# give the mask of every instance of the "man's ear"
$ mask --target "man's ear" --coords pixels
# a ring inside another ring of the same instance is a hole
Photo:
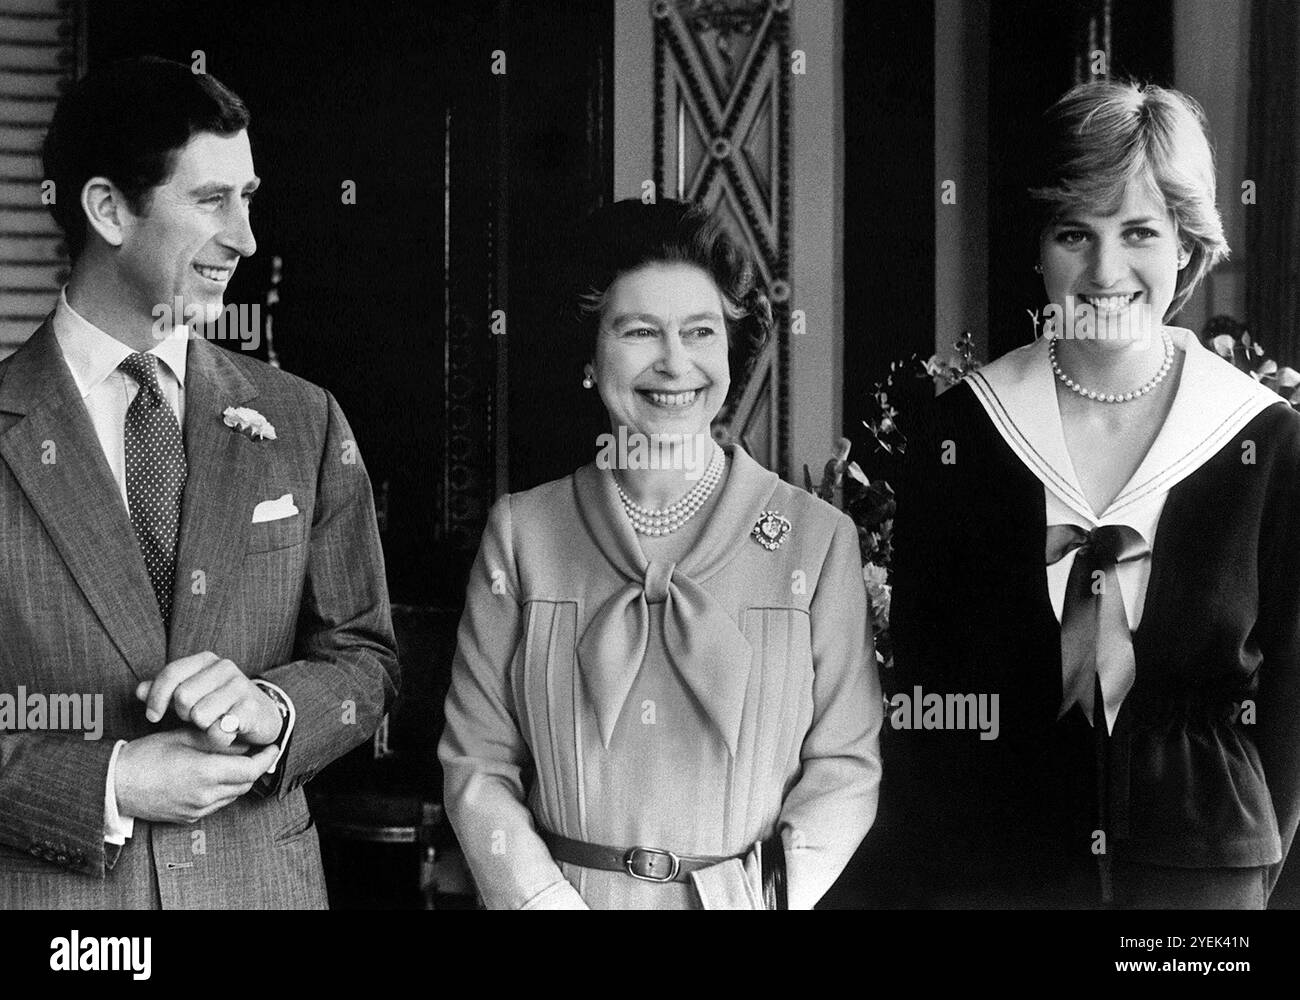
[[[126,209],[122,193],[107,177],[95,176],[87,180],[81,191],[81,207],[91,226],[110,246],[120,247],[124,239],[124,225],[127,221],[123,216]]]

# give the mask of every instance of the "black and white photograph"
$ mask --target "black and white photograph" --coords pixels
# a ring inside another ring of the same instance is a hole
[[[278,941],[313,934],[319,956],[357,929],[405,942],[391,968],[414,973],[432,928],[478,933],[475,910],[830,910],[894,957],[941,955],[922,939],[956,934],[996,967],[1107,983],[1197,976],[1225,986],[1280,967],[1300,885],[1300,435],[1300,2],[1285,0],[0,0],[0,926],[27,930],[5,958],[58,982],[172,981],[184,928],[156,911],[223,913]],[[610,921],[611,951],[647,946]]]

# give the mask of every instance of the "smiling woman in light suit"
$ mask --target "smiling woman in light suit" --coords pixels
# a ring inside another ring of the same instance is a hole
[[[855,526],[846,516],[759,466],[738,445],[716,446],[708,432],[729,391],[731,347],[766,336],[771,316],[748,259],[715,220],[689,204],[625,202],[604,209],[587,222],[581,242],[578,322],[593,350],[583,379],[608,410],[613,441],[634,442],[626,455],[606,442],[605,457],[543,487],[502,498],[492,511],[469,586],[441,744],[448,812],[484,900],[492,908],[583,908],[812,907],[835,880],[873,821],[880,775],[878,745],[881,705]],[[637,440],[664,445],[657,468],[645,468],[632,452]]]

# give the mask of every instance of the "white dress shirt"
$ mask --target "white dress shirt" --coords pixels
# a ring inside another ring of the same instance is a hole
[[[125,419],[127,410],[139,387],[133,378],[117,368],[134,351],[125,344],[96,327],[76,312],[67,302],[66,289],[60,296],[53,320],[54,333],[85,405],[121,495],[123,508],[127,510],[127,490],[125,468]],[[182,427],[184,419],[184,387],[189,331],[182,325],[148,351],[159,360],[156,369],[161,392]]]
[[[61,291],[53,319],[54,334],[88,413],[119,491],[124,510],[129,514],[125,465],[125,421],[127,410],[139,387],[134,379],[117,368],[134,351],[125,344],[95,326],[75,311],[67,302],[66,288]],[[179,327],[148,351],[160,360],[155,367],[162,394],[183,428],[184,384],[188,343],[187,328]],[[105,791],[105,841],[122,846],[134,831],[134,818],[120,816],[115,789],[115,774],[118,755],[127,741],[118,740],[110,759]]]

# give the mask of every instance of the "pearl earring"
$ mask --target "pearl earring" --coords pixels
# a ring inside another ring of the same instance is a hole
[[[1033,269],[1037,273],[1041,275],[1043,272],[1043,268],[1041,262],[1035,264]]]
[[[582,381],[583,388],[589,390],[595,386],[594,380],[590,374],[584,374]]]

